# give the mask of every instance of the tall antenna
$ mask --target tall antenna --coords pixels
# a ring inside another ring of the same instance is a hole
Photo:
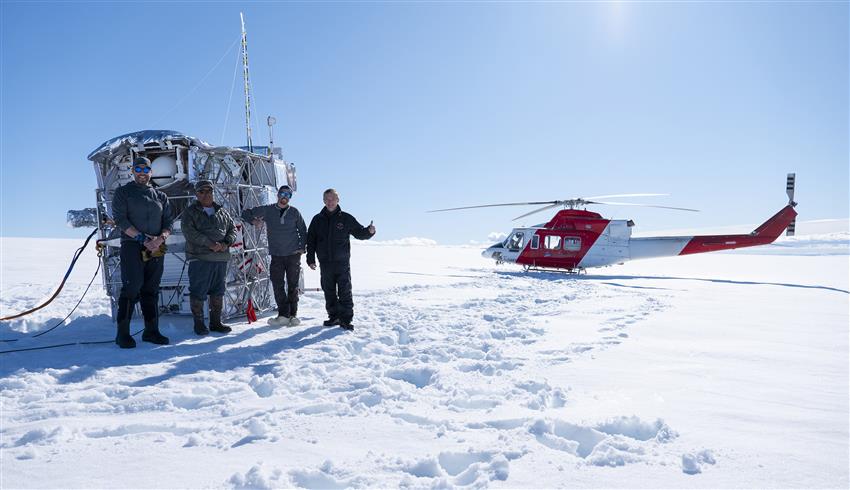
[[[249,78],[248,57],[247,50],[247,35],[245,27],[243,12],[240,12],[242,34],[241,43],[242,47],[244,90],[245,100],[246,122],[247,144],[249,152],[253,152],[251,128],[251,114],[250,112],[251,102]]]

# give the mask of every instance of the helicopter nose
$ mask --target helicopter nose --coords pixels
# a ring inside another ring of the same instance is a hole
[[[482,251],[481,255],[485,258],[493,258],[495,252],[496,253],[502,251],[502,249],[501,244],[495,244]]]

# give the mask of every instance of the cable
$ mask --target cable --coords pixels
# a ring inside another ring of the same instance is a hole
[[[234,41],[218,61],[190,91],[186,94],[170,109],[163,114],[151,127],[155,127],[168,115],[178,107],[191,95],[197,90],[200,86],[219,65],[224,59],[233,47],[241,40],[241,37]]]
[[[75,345],[79,343],[65,343],[67,344],[62,344],[47,346],[36,347],[17,349],[14,350],[0,351],[0,354],[19,352],[48,349],[53,348],[68,346]]]
[[[98,274],[100,269],[101,263],[98,259],[98,264],[92,278],[78,301],[69,313],[59,322],[48,330],[39,333],[33,336],[34,339],[48,333],[61,325],[74,313],[85,297],[90,288]]]
[[[45,346],[0,351],[0,354],[38,350],[42,350],[67,346],[78,345],[86,345],[109,344],[114,343],[114,340],[107,340],[105,341],[83,341]],[[81,303],[87,293],[98,273],[100,269],[100,260],[98,266],[89,284],[80,299],[68,315],[61,321],[49,329],[31,337],[35,338],[45,334],[53,330],[64,323]],[[187,261],[184,261],[180,276],[174,292],[169,300],[171,302],[179,289],[186,267]],[[0,340],[0,342],[14,342],[21,339],[7,339],[5,340]],[[132,334],[132,336],[137,335],[144,330],[142,329]]]
[[[98,265],[95,272],[92,277],[92,278],[79,300],[70,312],[61,320],[55,325],[49,329],[32,336],[31,338],[36,338],[45,334],[53,330],[63,324],[74,312],[81,303],[82,302],[98,274],[100,269],[100,261],[98,261]],[[0,339],[0,342],[15,342],[28,337],[20,337],[22,338],[10,339]]]
[[[79,258],[91,239],[99,229],[95,228],[92,232],[86,239],[84,243],[75,253],[70,264],[68,269],[65,274],[57,289],[50,298],[42,304],[23,312],[13,315],[1,318],[0,321],[5,321],[21,317],[32,313],[43,308],[52,302],[62,290],[76,263]]]
[[[234,90],[235,86],[235,81],[237,77],[240,59],[241,59],[241,54],[237,51],[238,57],[237,55],[236,63],[234,68],[234,72],[228,104],[220,142],[220,146],[224,146],[224,141],[227,125],[229,118],[230,109]]]

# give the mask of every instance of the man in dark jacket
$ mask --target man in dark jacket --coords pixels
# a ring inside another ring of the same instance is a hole
[[[133,181],[117,188],[112,199],[113,219],[122,233],[121,238],[120,263],[122,287],[118,302],[116,343],[122,348],[134,348],[136,343],[128,331],[136,301],[140,301],[145,324],[142,340],[158,344],[168,344],[169,340],[158,331],[159,289],[164,267],[164,244],[172,230],[173,212],[166,195],[151,186],[151,161],[144,157],[139,157],[134,160],[132,169]]]
[[[181,219],[181,229],[186,241],[186,256],[189,262],[189,285],[191,310],[194,318],[194,330],[197,335],[206,335],[211,331],[223,333],[229,333],[232,329],[221,322],[227,267],[230,258],[229,247],[235,242],[236,234],[233,219],[222,206],[214,202],[212,181],[202,180],[195,184],[196,201],[185,210]],[[204,323],[204,303],[209,294],[209,329]]]
[[[328,318],[324,323],[325,326],[340,325],[343,329],[352,330],[353,302],[350,269],[350,244],[349,235],[361,240],[369,239],[377,232],[372,222],[365,228],[351,215],[342,211],[339,205],[339,195],[335,189],[327,189],[323,194],[324,207],[311,221],[307,234],[307,265],[315,271],[317,255],[321,268],[321,285],[324,293]]]
[[[261,206],[243,211],[241,216],[243,221],[252,223],[256,226],[266,225],[269,248],[269,252],[272,257],[270,268],[270,275],[279,316],[269,319],[269,324],[275,326],[295,326],[301,323],[297,316],[298,302],[299,298],[297,289],[301,272],[301,256],[304,252],[307,233],[306,225],[298,209],[290,205],[290,201],[293,196],[293,191],[287,184],[278,188],[278,201],[274,204]]]

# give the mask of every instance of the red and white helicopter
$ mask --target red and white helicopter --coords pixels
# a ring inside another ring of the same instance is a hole
[[[697,211],[692,209],[628,203],[597,201],[595,199],[656,196],[661,194],[622,194],[554,201],[496,204],[434,210],[428,212],[438,212],[487,207],[531,205],[545,206],[515,218],[517,220],[536,213],[561,206],[565,207],[546,223],[530,227],[513,229],[507,239],[484,250],[482,256],[493,259],[498,263],[509,262],[523,265],[527,269],[557,269],[580,273],[587,268],[607,266],[638,259],[683,255],[771,244],[787,229],[787,234],[793,237],[796,215],[794,198],[795,174],[787,175],[786,189],[789,201],[785,207],[749,234],[631,238],[632,220],[611,220],[603,218],[600,214],[582,209],[588,205],[599,204],[640,206],[691,211]]]

